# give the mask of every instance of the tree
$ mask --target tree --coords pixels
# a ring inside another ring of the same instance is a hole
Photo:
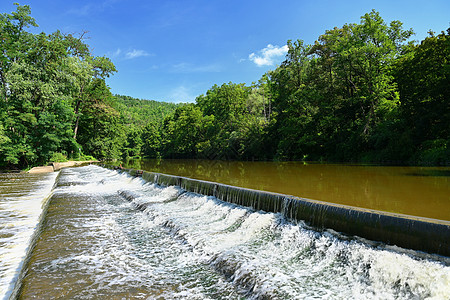
[[[403,30],[401,21],[392,21],[389,26],[383,21],[378,12],[373,11],[361,17],[361,23],[346,25],[341,29],[333,29],[320,38],[321,43],[315,50],[315,54],[325,54],[322,63],[330,67],[330,56],[332,57],[331,76],[334,70],[339,80],[347,85],[343,87],[347,92],[347,98],[356,105],[355,117],[361,121],[357,122],[362,136],[368,136],[376,124],[386,114],[393,110],[398,104],[398,95],[392,72],[392,68],[396,59],[399,55],[404,43],[412,34],[413,30]]]
[[[148,123],[154,123],[158,128],[162,124],[165,118],[173,114],[176,108],[183,105],[182,103],[178,104],[166,102],[162,102],[153,100],[143,100],[121,95],[115,95],[119,109],[124,119],[127,124],[133,124],[141,128],[146,127]]]
[[[164,134],[163,143],[165,151],[169,156],[178,157],[192,157],[201,156],[204,152],[209,150],[211,146],[210,142],[215,130],[214,124],[215,116],[204,116],[199,107],[193,104],[187,104],[176,109],[174,115],[166,119],[164,123],[163,136]]]
[[[126,140],[124,146],[122,150],[122,156],[124,159],[133,158],[140,158],[142,154],[143,141],[142,139],[143,133],[141,129],[133,125],[128,125],[126,131]]]
[[[6,74],[9,70],[12,63],[18,62],[31,47],[30,43],[32,40],[32,35],[24,30],[31,26],[35,27],[39,26],[35,23],[35,19],[30,16],[31,10],[28,5],[20,6],[22,5],[15,4],[17,7],[16,11],[10,14],[4,13],[0,14],[0,63],[0,79],[2,95],[5,101],[7,101],[8,95],[8,88],[6,78]]]
[[[410,48],[398,61],[395,77],[398,83],[401,100],[401,113],[406,125],[405,130],[409,132],[412,140],[412,147],[420,152],[415,159],[429,161],[436,163],[448,163],[450,139],[450,101],[450,27],[446,32],[442,32],[436,36],[433,32],[418,45]]]
[[[306,128],[311,121],[313,116],[316,112],[315,99],[309,96],[311,90],[308,86],[308,76],[311,60],[308,56],[310,47],[300,40],[293,42],[288,40],[288,52],[285,60],[276,70],[272,72],[269,86],[273,97],[273,110],[275,113],[275,121],[271,125],[270,131],[275,140],[277,157],[287,159],[296,159],[303,158],[309,150],[305,149],[302,141],[307,133]]]
[[[155,123],[151,122],[149,122],[143,131],[142,136],[143,143],[142,148],[144,156],[151,158],[157,158],[161,157],[161,150],[162,152],[161,145],[161,135],[158,129],[157,128]]]
[[[74,134],[73,138],[76,140],[79,124],[80,116],[83,110],[83,102],[90,101],[86,97],[85,91],[87,86],[92,83],[93,78],[101,79],[103,80],[108,77],[113,73],[118,71],[108,57],[94,57],[88,56],[82,57],[76,56],[72,58],[72,69],[76,79],[75,90],[75,109],[76,121],[74,127]]]
[[[217,122],[219,122],[226,128],[231,131],[238,126],[241,117],[246,111],[246,105],[248,96],[251,90],[243,84],[235,84],[230,82],[221,86],[215,85],[207,91],[206,95],[199,96],[196,100],[197,104],[205,115],[214,115]]]
[[[5,83],[6,95],[3,99],[2,106],[6,112],[3,117],[3,123],[6,129],[11,144],[8,148],[3,159],[5,163],[25,165],[40,163],[44,163],[52,156],[55,151],[66,151],[65,147],[76,148],[67,128],[71,126],[73,118],[73,113],[70,106],[70,100],[67,94],[71,81],[64,69],[67,53],[61,35],[57,33],[49,35],[43,33],[36,35],[25,35],[29,48],[24,50],[9,64],[6,72],[2,75]]]
[[[114,108],[114,104],[115,99],[111,93],[104,80],[97,78],[92,81],[87,88],[86,93],[86,97],[90,101],[85,103],[84,112],[80,119],[80,123],[78,141],[82,146],[84,152],[100,159],[117,159],[121,157],[123,147],[126,142],[125,130],[121,118],[120,113]]]

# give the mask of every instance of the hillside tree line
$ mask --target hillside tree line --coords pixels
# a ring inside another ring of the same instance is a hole
[[[413,34],[412,29],[404,30],[400,21],[385,22],[375,10],[361,17],[360,24],[349,24],[326,31],[313,45],[307,45],[301,40],[287,42],[289,50],[284,61],[276,69],[264,74],[258,82],[250,86],[231,83],[214,86],[203,95],[197,96],[196,103],[177,108],[175,114],[165,120],[160,132],[159,152],[166,157],[262,160],[310,160],[429,164],[449,164],[450,160],[450,37],[450,29],[437,35],[431,32],[420,44],[408,40]]]
[[[393,21],[387,24],[375,10],[362,16],[359,24],[348,24],[328,30],[310,46],[301,40],[287,41],[288,52],[282,64],[249,86],[231,82],[213,86],[204,94],[197,97],[195,103],[177,104],[136,99],[126,96],[112,94],[104,80],[118,71],[109,58],[93,56],[84,40],[84,33],[77,36],[60,32],[33,34],[26,30],[37,25],[28,6],[17,5],[16,12],[0,14],[0,166],[23,168],[62,158],[82,158],[88,156],[106,160],[145,157],[262,160],[306,160],[449,164],[450,110],[449,100],[450,82],[450,28],[439,34],[432,33],[420,43],[409,41],[414,31],[403,28],[401,21]]]
[[[58,31],[50,34],[43,33],[35,34],[28,32],[29,28],[38,26],[31,14],[30,6],[17,4],[16,12],[0,14],[0,168],[24,168],[66,158],[79,159],[94,157],[100,159],[120,159],[140,154],[142,144],[139,140],[143,127],[142,120],[156,122],[175,111],[176,104],[137,100],[122,96],[113,96],[104,80],[117,71],[110,58],[93,56],[84,40],[85,33],[76,36]]]

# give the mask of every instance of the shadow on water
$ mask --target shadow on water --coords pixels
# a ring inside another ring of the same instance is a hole
[[[409,173],[405,173],[404,175],[409,176],[414,176],[421,177],[419,176],[430,177],[450,177],[450,170],[420,170],[422,171],[418,171]]]

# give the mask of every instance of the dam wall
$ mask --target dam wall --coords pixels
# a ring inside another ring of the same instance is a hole
[[[59,171],[64,168],[80,166],[93,163],[98,163],[98,161],[95,161],[91,160],[89,161],[77,161],[57,162],[52,162],[45,166],[34,167],[28,171],[26,172],[31,174],[40,173],[49,173],[57,171]]]
[[[131,169],[119,169],[133,176],[140,176],[145,180],[163,186],[179,186],[187,191],[208,196],[213,196],[220,200],[238,205],[244,206],[259,211],[279,213],[291,221],[303,221],[308,225],[320,230],[331,229],[348,235],[361,237],[373,241],[377,241],[405,248],[412,249],[445,256],[450,256],[450,222],[446,221],[386,212],[306,199],[288,195],[237,187],[224,184],[176,176]],[[114,169],[114,167],[106,165],[107,168]]]

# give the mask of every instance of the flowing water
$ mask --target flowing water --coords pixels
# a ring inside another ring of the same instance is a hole
[[[273,192],[329,202],[378,210],[450,221],[450,167],[417,167],[395,166],[377,166],[291,162],[268,162],[193,160],[144,160],[140,161],[131,161],[126,167],[222,183],[242,187]]]
[[[220,201],[215,198],[187,192],[178,187],[162,187],[96,165],[62,170],[49,200],[45,216],[41,224],[40,235],[36,240],[15,296],[19,299],[314,299],[447,299],[450,294],[450,259],[348,237],[332,231],[318,232],[302,223],[287,222],[281,215],[252,210]],[[48,192],[42,186],[42,196]]]
[[[40,216],[47,197],[50,193],[56,177],[58,173],[51,173],[49,174],[0,174],[0,299],[9,297],[20,270],[29,246],[31,238],[39,221]]]

